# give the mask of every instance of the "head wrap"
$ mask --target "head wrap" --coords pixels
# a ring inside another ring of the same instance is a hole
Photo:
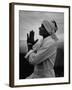
[[[54,34],[57,30],[57,28],[54,23],[47,20],[44,20],[42,23],[49,34]]]

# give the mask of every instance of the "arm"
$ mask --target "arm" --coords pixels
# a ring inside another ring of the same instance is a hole
[[[38,64],[44,61],[48,58],[55,53],[56,49],[56,47],[51,46],[48,48],[46,48],[38,50],[38,52],[36,53],[34,52],[30,53],[29,57],[29,61],[30,63],[36,65],[34,64]]]

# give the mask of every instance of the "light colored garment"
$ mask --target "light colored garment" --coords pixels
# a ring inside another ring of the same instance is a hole
[[[29,57],[29,62],[34,65],[34,73],[33,71],[32,75],[29,76],[28,79],[31,78],[40,78],[51,77],[55,77],[54,69],[53,69],[55,61],[57,48],[57,43],[58,39],[53,39],[51,36],[46,38],[45,39],[38,42],[33,46],[33,50],[31,50],[31,51],[27,53],[26,57],[30,56]],[[35,52],[36,51],[38,52]]]

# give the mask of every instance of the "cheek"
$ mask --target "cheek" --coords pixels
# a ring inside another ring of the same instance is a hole
[[[44,28],[40,27],[39,30],[40,33],[44,33],[45,29],[44,31]]]

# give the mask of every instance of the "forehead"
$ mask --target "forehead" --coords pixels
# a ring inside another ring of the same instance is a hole
[[[46,31],[47,33],[47,31],[44,26],[45,25],[41,24],[41,29],[42,27],[41,31]]]

